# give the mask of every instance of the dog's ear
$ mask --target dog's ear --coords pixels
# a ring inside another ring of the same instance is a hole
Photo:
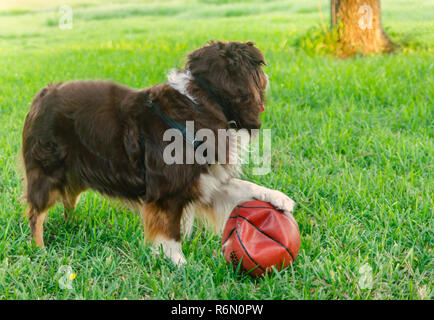
[[[257,64],[267,66],[267,64],[265,58],[263,54],[258,48],[254,46],[254,43],[249,41],[247,44],[250,48],[249,51],[251,51],[252,57],[252,58]]]
[[[261,65],[266,65],[265,57],[263,55],[260,50],[256,48],[253,42],[249,41],[244,43],[238,42],[232,42],[220,47],[220,56],[225,58],[229,66],[234,68],[239,67],[244,63],[248,63],[251,67],[255,68]]]
[[[244,58],[246,59],[254,66],[266,65],[265,57],[259,49],[255,47],[254,43],[250,41],[248,41],[241,46],[242,53]]]

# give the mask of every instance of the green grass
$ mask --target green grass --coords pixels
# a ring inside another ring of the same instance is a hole
[[[431,1],[382,1],[384,26],[393,39],[405,45],[400,51],[392,55],[339,60],[306,52],[295,46],[320,24],[317,1],[198,1],[123,2],[91,0],[87,1],[70,1],[74,10],[73,29],[64,31],[58,28],[59,8],[49,2],[25,2],[19,7],[1,7],[0,19],[0,299],[340,299],[433,299],[433,165],[434,27],[432,21],[434,7]],[[272,173],[264,176],[247,175],[246,179],[287,192],[298,204],[295,215],[301,230],[302,244],[296,263],[285,271],[257,280],[235,274],[225,262],[221,253],[219,236],[197,225],[190,241],[184,241],[183,250],[189,262],[185,269],[178,269],[143,242],[142,228],[137,214],[113,204],[92,191],[83,195],[75,213],[76,221],[64,223],[60,206],[51,210],[45,229],[46,250],[36,249],[29,241],[30,231],[24,215],[25,206],[19,200],[22,190],[17,163],[23,120],[38,89],[50,82],[90,78],[110,79],[137,88],[164,81],[169,69],[183,65],[185,55],[211,39],[252,40],[263,50],[269,65],[266,69],[271,81],[267,111],[262,116],[263,128],[271,128],[273,135]],[[58,268],[69,264],[77,276],[72,282],[72,290],[60,289]],[[373,271],[373,289],[359,288],[359,267],[369,264]],[[320,1],[325,18],[328,23],[328,1]]]

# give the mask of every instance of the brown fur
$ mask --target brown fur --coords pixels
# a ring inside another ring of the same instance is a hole
[[[75,81],[50,85],[37,92],[24,124],[22,152],[27,180],[26,198],[29,204],[29,221],[36,244],[43,247],[42,226],[46,211],[58,200],[65,205],[65,218],[72,211],[80,193],[88,189],[93,189],[105,195],[122,199],[140,206],[146,234],[152,239],[160,233],[170,239],[180,240],[180,222],[184,207],[200,197],[198,186],[199,176],[209,170],[208,165],[166,165],[163,160],[163,149],[169,143],[162,140],[163,133],[169,127],[145,103],[149,97],[158,105],[161,111],[173,119],[183,123],[187,120],[195,120],[195,129],[208,128],[216,131],[228,127],[227,120],[220,108],[205,89],[192,80],[188,89],[197,101],[197,105],[166,83],[139,90],[135,90],[112,82],[102,81]],[[264,101],[266,78],[261,68],[265,61],[261,52],[250,43],[229,42],[214,42],[189,54],[186,66],[194,76],[200,75],[210,83],[220,97],[230,109],[231,116],[238,122],[241,128],[251,129],[260,128],[259,113]]]

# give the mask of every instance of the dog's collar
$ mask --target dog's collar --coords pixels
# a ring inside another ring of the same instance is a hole
[[[202,77],[198,75],[193,75],[194,79],[199,83],[199,85],[209,93],[213,99],[221,109],[227,120],[227,121],[229,128],[233,128],[235,129],[239,128],[237,121],[231,117],[229,110],[229,109],[222,100],[215,92],[214,90],[208,82]]]
[[[150,98],[151,97],[147,97],[146,102],[145,101],[146,106],[153,110],[168,126],[174,129],[176,129],[180,131],[185,141],[193,146],[194,150],[195,150],[204,142],[202,141],[193,139],[193,140],[188,136],[187,135],[186,128],[184,125],[177,121],[172,119],[163,113],[162,113],[160,109]]]

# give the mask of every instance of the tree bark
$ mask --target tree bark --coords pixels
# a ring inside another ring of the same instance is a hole
[[[331,22],[332,28],[337,28],[341,49],[345,55],[351,55],[357,53],[368,54],[390,52],[394,50],[394,45],[383,30],[381,23],[381,13],[380,0],[331,0]]]

